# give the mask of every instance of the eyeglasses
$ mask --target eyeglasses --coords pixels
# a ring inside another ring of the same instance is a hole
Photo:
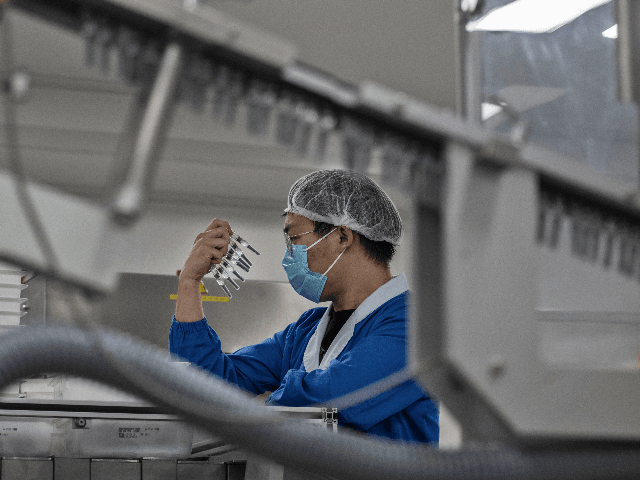
[[[284,233],[285,241],[286,246],[290,253],[291,254],[293,254],[293,246],[291,240],[302,236],[311,233],[316,233],[312,231],[308,231],[310,232],[306,232],[298,234],[293,236],[289,236],[286,232]]]

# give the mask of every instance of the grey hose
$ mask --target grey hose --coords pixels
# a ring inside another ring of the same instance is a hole
[[[272,422],[273,412],[267,412],[238,389],[195,368],[181,369],[152,347],[132,340],[125,336],[101,331],[91,334],[69,327],[33,327],[0,335],[0,387],[22,378],[45,372],[65,373],[94,379],[136,394],[181,416],[231,443],[285,465],[342,479],[370,479],[516,480],[560,479],[564,480],[637,479],[640,471],[640,449],[632,447],[573,452],[522,452],[501,448],[488,448],[450,452],[442,452],[423,446],[379,440],[354,433],[331,434],[323,429],[294,421]],[[154,388],[142,390],[131,382],[100,355],[101,350],[150,380]],[[245,419],[238,424],[220,421],[220,413],[230,412]]]

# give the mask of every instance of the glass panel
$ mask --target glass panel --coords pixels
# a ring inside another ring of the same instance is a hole
[[[568,157],[583,161],[595,168],[627,181],[638,182],[637,121],[636,105],[620,104],[616,98],[616,82],[615,39],[602,35],[616,23],[612,1],[590,10],[550,33],[481,32],[481,49],[484,102],[505,102],[530,128],[529,141],[554,150]],[[504,110],[485,121],[497,130],[508,131],[514,124]],[[484,12],[512,2],[505,0],[486,0]],[[548,2],[542,1],[536,4],[543,8]]]

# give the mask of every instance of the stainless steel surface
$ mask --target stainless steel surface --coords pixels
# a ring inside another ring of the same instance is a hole
[[[37,457],[44,458],[50,456],[53,442],[53,422],[51,418],[35,418],[27,417],[14,416],[8,417],[0,418],[0,455],[5,456]]]
[[[117,478],[119,480],[139,480],[141,477],[141,464],[139,460],[92,459],[91,462],[91,480],[112,480]]]
[[[180,420],[176,416],[165,414],[142,414],[138,412],[124,413],[103,412],[92,410],[89,408],[83,411],[64,411],[63,406],[56,402],[58,408],[44,411],[34,410],[0,410],[0,417],[5,417],[0,420],[12,422],[14,417],[19,417],[22,419],[35,419],[39,418],[44,419],[53,418],[69,418],[73,419],[80,418],[86,418],[121,420],[148,420],[155,421]],[[41,400],[37,403],[42,404]],[[90,408],[90,405],[85,406]],[[123,405],[117,405],[122,407]]]
[[[74,458],[56,457],[54,460],[54,479],[58,479],[62,478],[66,480],[90,480],[91,466],[91,461],[87,458]]]
[[[3,480],[53,480],[53,459],[7,458],[3,458],[2,461],[0,478]]]
[[[149,457],[172,458],[187,458],[191,453],[193,428],[184,422],[149,420],[142,418],[131,420],[124,420],[88,418],[84,428],[78,428],[72,425],[70,420],[60,422],[57,426],[57,433],[61,435],[64,448],[53,452],[57,455],[69,457],[92,458],[134,458]]]
[[[171,415],[145,411],[145,404],[130,405],[125,402],[79,402],[60,400],[53,401],[39,400],[25,401],[14,399],[10,401],[13,408],[0,410],[0,454],[25,457],[43,457],[56,456],[82,458],[134,458],[147,457],[170,458],[187,458],[191,453],[193,427]]]
[[[177,475],[177,462],[174,460],[143,458],[141,462],[142,472],[141,480],[175,480]]]
[[[220,464],[204,461],[178,461],[177,468],[177,480],[226,480],[226,467],[224,464]]]

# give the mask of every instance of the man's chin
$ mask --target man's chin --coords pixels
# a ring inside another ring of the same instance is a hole
[[[337,300],[336,299],[335,295],[331,294],[324,294],[324,291],[323,294],[320,296],[319,303],[328,302],[334,302]]]

